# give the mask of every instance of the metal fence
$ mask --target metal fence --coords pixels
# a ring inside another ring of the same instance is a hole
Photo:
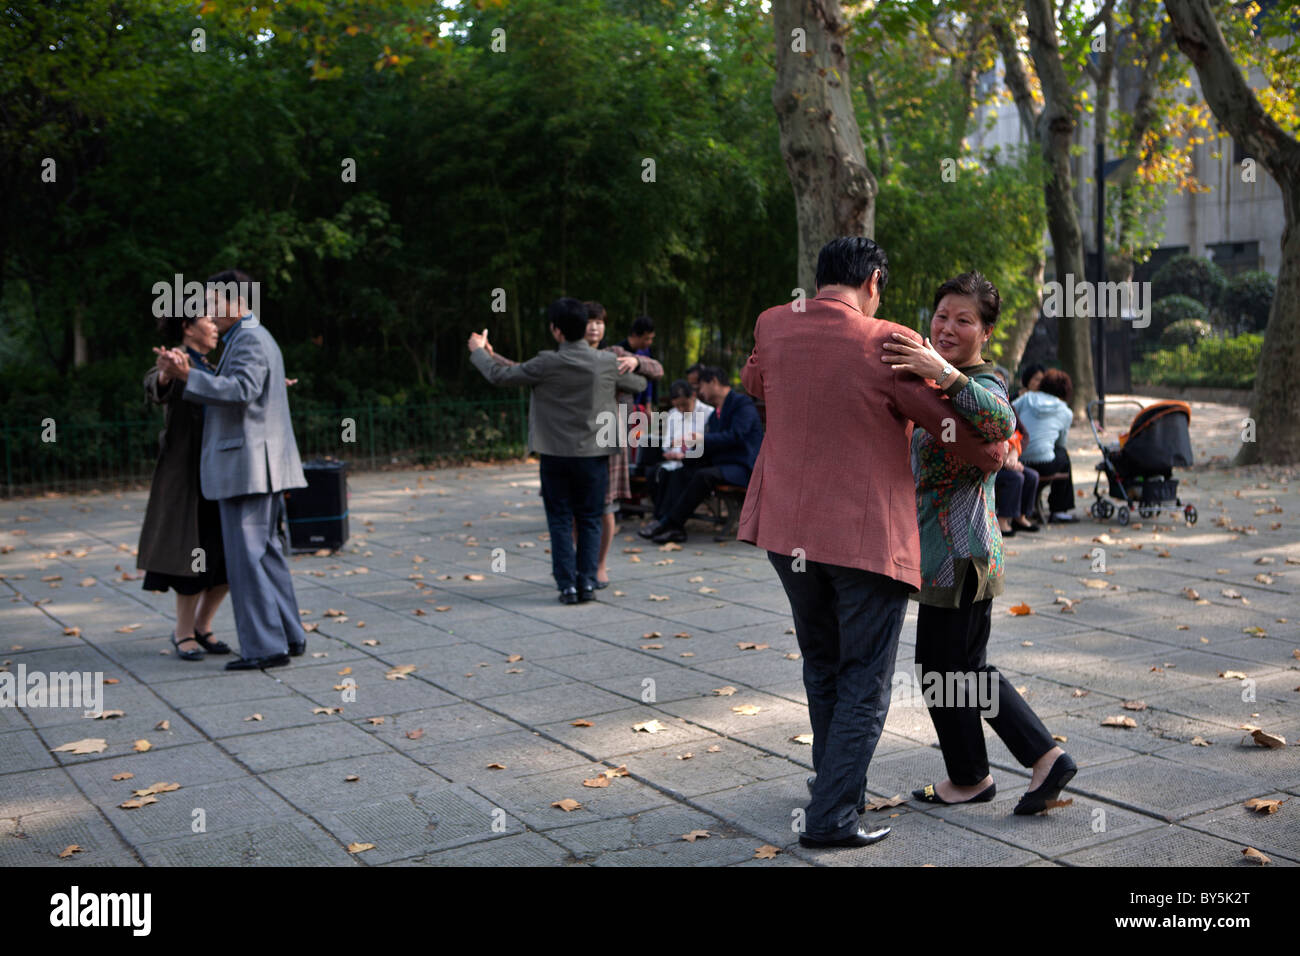
[[[431,463],[442,460],[489,459],[521,456],[526,451],[528,397],[522,393],[508,398],[477,401],[447,401],[422,405],[372,405],[326,410],[300,410],[293,413],[295,435],[302,460],[328,456],[348,462],[351,470]],[[149,481],[156,463],[163,415],[134,421],[85,423],[35,423],[27,427],[0,427],[4,470],[3,497],[48,492],[74,492],[99,487]]]

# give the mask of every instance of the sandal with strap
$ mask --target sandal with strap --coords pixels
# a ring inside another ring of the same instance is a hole
[[[171,642],[176,652],[178,658],[187,661],[196,661],[203,660],[206,655],[204,650],[183,650],[180,646],[181,642],[191,640],[198,640],[194,637],[178,638],[173,634],[171,638]]]
[[[227,654],[231,653],[231,649],[225,642],[213,639],[213,632],[200,632],[196,630],[194,638],[204,649],[207,653],[217,655]]]

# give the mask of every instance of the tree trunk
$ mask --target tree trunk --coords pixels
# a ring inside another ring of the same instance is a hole
[[[1229,53],[1227,44],[1207,0],[1165,0],[1177,44],[1196,69],[1207,105],[1232,136],[1279,183],[1283,196],[1285,223],[1282,242],[1282,258],[1260,359],[1251,414],[1254,424],[1254,441],[1244,442],[1235,462],[1239,464],[1265,463],[1290,464],[1300,462],[1300,391],[1293,386],[1300,371],[1300,143],[1284,131],[1265,111]]]
[[[863,145],[852,102],[847,51],[843,41],[848,28],[838,0],[773,0],[777,73],[772,95],[779,126],[781,148],[795,195],[798,230],[798,283],[810,297],[814,291],[816,258],[822,246],[833,238],[849,235],[873,237],[876,181],[866,162]]]
[[[1037,131],[1046,165],[1045,202],[1049,232],[1052,238],[1057,281],[1065,285],[1071,275],[1076,287],[1088,280],[1084,268],[1083,239],[1072,187],[1070,156],[1077,111],[1073,90],[1062,64],[1052,0],[1027,0],[1026,7],[1031,54],[1044,96],[1044,106],[1037,118]],[[1091,314],[1078,315],[1073,303],[1064,303],[1066,307],[1058,320],[1058,358],[1074,384],[1071,405],[1077,419],[1096,395],[1091,346]]]
[[[1000,361],[1013,377],[1020,365],[1023,354],[1039,318],[1041,309],[1040,298],[1037,295],[1031,303],[1014,314],[1011,321],[1010,332],[1003,346]],[[1039,254],[1028,263],[1024,271],[1026,276],[1035,289],[1042,290],[1045,264],[1045,254],[1041,249]]]

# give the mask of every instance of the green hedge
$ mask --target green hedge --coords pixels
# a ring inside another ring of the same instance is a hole
[[[1244,334],[1232,338],[1206,339],[1195,347],[1180,344],[1177,348],[1153,352],[1132,364],[1132,379],[1136,383],[1184,387],[1194,386],[1247,389],[1253,389],[1264,337],[1258,334]]]

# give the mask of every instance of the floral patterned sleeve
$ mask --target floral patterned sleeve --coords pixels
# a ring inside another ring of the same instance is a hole
[[[1000,441],[1010,438],[1015,431],[1016,418],[1001,380],[995,374],[977,372],[973,377],[954,383],[953,390],[948,393],[953,406],[963,418],[972,424],[986,441]]]

